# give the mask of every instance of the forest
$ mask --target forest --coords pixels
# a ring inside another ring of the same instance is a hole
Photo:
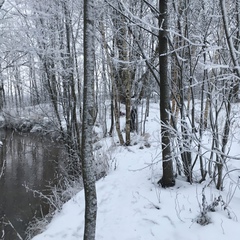
[[[221,192],[228,191],[231,200],[236,197],[239,201],[240,155],[238,148],[240,139],[239,130],[239,107],[240,99],[239,90],[240,68],[240,0],[234,0],[175,0],[50,0],[0,0],[0,124],[2,128],[13,129],[22,132],[36,132],[47,136],[64,144],[69,157],[65,164],[65,177],[69,182],[82,177],[85,196],[84,233],[83,240],[105,239],[96,236],[97,214],[97,204],[96,181],[106,177],[110,171],[111,164],[106,162],[106,151],[96,160],[96,143],[109,139],[120,149],[130,150],[138,145],[145,149],[153,147],[147,140],[142,147],[139,139],[154,139],[157,143],[157,169],[154,173],[154,186],[164,190],[177,188],[179,181],[183,181],[187,189],[197,185],[201,189],[200,214],[196,222],[202,225],[207,225],[211,222],[207,215],[219,205],[230,214],[229,205],[223,198]],[[158,109],[154,118],[158,122],[155,137],[148,131],[151,126],[150,118],[154,108]],[[219,195],[207,205],[205,193],[206,188],[214,189]],[[0,182],[4,172],[4,162],[0,168]],[[156,168],[154,160],[148,169]],[[141,155],[139,148],[136,154]]]

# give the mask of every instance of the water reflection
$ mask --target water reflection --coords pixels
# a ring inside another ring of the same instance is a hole
[[[21,135],[17,133],[8,131],[0,131],[0,139],[3,143],[3,145],[0,149],[0,172],[5,160],[5,167],[4,174],[0,180],[0,226],[4,230],[0,234],[0,239],[9,240],[19,239],[16,233],[19,233],[24,240],[25,237],[24,232],[25,232],[28,222],[32,220],[33,216],[37,215],[40,210],[46,213],[49,207],[42,203],[42,199],[34,198],[32,192],[26,190],[25,186],[26,184],[29,188],[43,191],[49,183],[54,184],[56,169],[59,169],[65,154],[62,147],[46,138],[41,138],[35,135]],[[11,226],[5,223],[12,223],[13,226]],[[2,233],[4,233],[4,237],[1,238]]]

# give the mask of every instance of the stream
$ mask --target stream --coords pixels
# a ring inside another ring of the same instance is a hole
[[[63,159],[66,155],[62,146],[46,137],[41,137],[35,134],[21,134],[11,131],[0,130],[0,140],[3,144],[0,148],[0,231],[0,240],[13,240],[24,239],[26,238],[25,231],[30,221],[35,217],[47,214],[49,210],[49,206],[43,200],[38,197],[34,197],[33,191],[27,191],[26,185],[31,189],[38,190],[45,193],[47,186],[53,186],[56,181],[57,172],[59,172]],[[2,166],[5,166],[4,173],[1,177]]]

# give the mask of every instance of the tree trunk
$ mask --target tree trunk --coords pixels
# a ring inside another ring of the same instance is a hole
[[[113,91],[113,87],[110,89],[112,89],[111,92],[111,123],[109,132],[109,136],[113,137],[112,136],[114,125],[114,100]]]
[[[113,87],[114,103],[114,111],[115,121],[116,129],[118,136],[120,144],[120,145],[124,145],[124,140],[121,132],[120,123],[120,108],[118,106],[118,101],[119,103],[118,97],[118,95],[115,84]]]
[[[97,209],[97,200],[95,183],[96,179],[94,171],[94,159],[93,154],[92,139],[94,119],[94,93],[92,87],[94,83],[94,15],[94,0],[84,0],[84,79],[83,102],[83,112],[82,135],[82,146],[81,150],[82,164],[82,171],[84,188],[85,198],[85,219],[84,236],[84,240],[94,240],[95,238],[96,225]]]
[[[2,72],[2,67],[0,63],[0,112],[2,112],[4,105],[5,103],[6,105],[5,97],[4,86]]]
[[[160,83],[160,109],[161,129],[162,151],[163,175],[161,179],[157,182],[163,186],[161,187],[170,187],[175,185],[175,180],[173,170],[173,165],[171,153],[170,137],[170,133],[169,129],[170,125],[170,118],[169,114],[170,110],[170,89],[168,77],[168,57],[167,53],[168,47],[168,38],[167,34],[168,20],[168,0],[159,0],[159,8],[160,12],[159,17],[159,61]]]
[[[115,38],[115,42],[118,52],[118,57],[119,61],[117,71],[118,72],[116,80],[116,87],[118,94],[118,98],[120,102],[125,104],[126,115],[125,136],[125,144],[128,146],[131,142],[130,128],[131,116],[131,94],[133,70],[131,64],[129,64],[130,59],[129,58],[130,54],[129,41],[130,43],[129,27],[127,26],[127,22],[124,16],[117,11],[123,11],[123,7],[121,3],[118,3],[116,14],[118,16],[114,19],[113,23],[117,31]]]
[[[120,94],[117,88],[117,84],[118,74],[117,69],[115,69],[112,59],[111,59],[105,35],[105,30],[103,24],[101,24],[100,27],[100,32],[102,36],[103,46],[105,50],[107,58],[107,62],[110,70],[111,86],[112,91],[111,92],[111,125],[109,133],[110,136],[112,136],[113,129],[114,123],[114,116],[115,118],[115,123],[116,129],[118,136],[120,144],[120,145],[124,145],[124,140],[121,132],[120,123],[120,109],[118,106],[119,98],[119,94]]]

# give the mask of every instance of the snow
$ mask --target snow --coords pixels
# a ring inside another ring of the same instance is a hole
[[[129,147],[119,146],[116,143],[117,139],[107,138],[101,140],[102,148],[98,149],[94,154],[105,154],[109,161],[110,168],[107,176],[101,179],[97,183],[98,211],[97,219],[96,240],[206,240],[210,239],[215,240],[238,240],[240,235],[239,221],[240,217],[240,191],[238,179],[239,172],[233,172],[231,176],[233,181],[226,180],[224,183],[224,190],[220,191],[216,190],[215,186],[208,180],[200,184],[195,182],[191,185],[187,183],[184,177],[178,176],[174,187],[165,189],[158,186],[157,183],[161,176],[161,169],[159,135],[159,122],[157,121],[159,114],[158,104],[151,103],[151,109],[146,128],[146,137],[132,136],[137,144]],[[32,239],[35,240],[75,240],[83,239],[84,219],[84,192],[81,191],[64,205],[59,213],[56,213],[53,219],[44,232]],[[204,188],[207,203],[209,204],[213,202],[215,198],[221,196],[222,200],[220,205],[216,206],[214,212],[208,212],[210,223],[204,226],[200,225],[196,221],[202,210],[202,192]],[[239,154],[239,149],[237,140],[231,144],[235,154]],[[238,161],[233,161],[234,167],[237,167]],[[150,147],[145,144],[149,143]]]

